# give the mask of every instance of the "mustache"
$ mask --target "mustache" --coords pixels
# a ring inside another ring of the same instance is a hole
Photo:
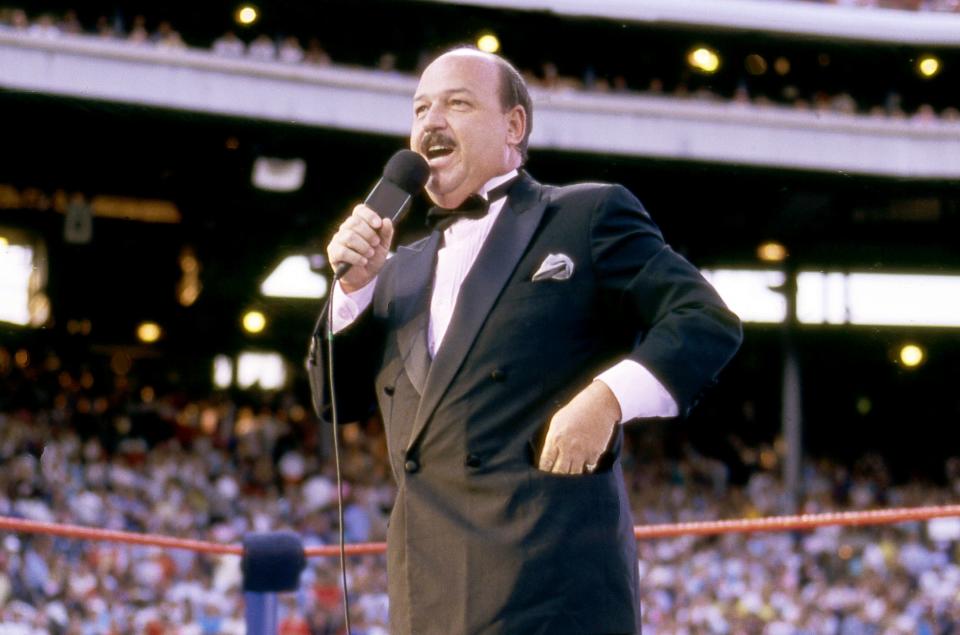
[[[455,148],[455,141],[448,135],[438,132],[431,132],[425,134],[420,143],[420,153],[425,155],[430,147],[437,144]]]

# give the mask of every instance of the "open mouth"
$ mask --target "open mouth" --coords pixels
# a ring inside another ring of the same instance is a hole
[[[438,132],[432,132],[425,135],[421,141],[421,154],[427,158],[428,162],[433,162],[449,156],[454,152],[456,145],[453,139],[446,135]]]
[[[432,160],[443,157],[448,156],[453,153],[454,148],[450,145],[438,144],[434,144],[426,147],[426,156],[428,160]]]

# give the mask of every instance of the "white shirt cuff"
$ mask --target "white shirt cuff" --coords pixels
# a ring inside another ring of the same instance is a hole
[[[332,331],[335,335],[353,323],[356,319],[372,302],[377,278],[374,278],[371,282],[360,289],[350,293],[343,290],[338,280],[334,286],[331,300],[333,309],[332,324]]]
[[[594,378],[606,384],[614,394],[619,403],[622,415],[621,422],[626,422],[636,418],[669,417],[676,417],[679,411],[677,403],[663,385],[644,366],[633,360],[626,359]]]

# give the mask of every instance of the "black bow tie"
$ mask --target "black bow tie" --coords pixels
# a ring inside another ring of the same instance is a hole
[[[468,197],[457,208],[449,209],[436,206],[428,209],[426,223],[431,230],[443,231],[459,219],[465,218],[478,219],[484,217],[487,213],[491,204],[503,198],[517,178],[513,178],[491,190],[486,199],[478,194],[473,194]]]

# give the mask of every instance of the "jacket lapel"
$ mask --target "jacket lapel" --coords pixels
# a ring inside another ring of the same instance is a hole
[[[422,395],[431,363],[427,343],[427,332],[434,263],[440,240],[440,232],[433,232],[429,237],[408,247],[399,246],[397,256],[397,266],[403,269],[395,276],[396,284],[395,303],[398,328],[396,334],[398,349],[403,360],[405,370],[414,387]]]
[[[547,206],[547,201],[540,201],[541,187],[525,173],[511,189],[509,197],[460,289],[450,323],[429,370],[411,435],[408,449],[416,442],[468,353],[493,306],[527,248]]]

